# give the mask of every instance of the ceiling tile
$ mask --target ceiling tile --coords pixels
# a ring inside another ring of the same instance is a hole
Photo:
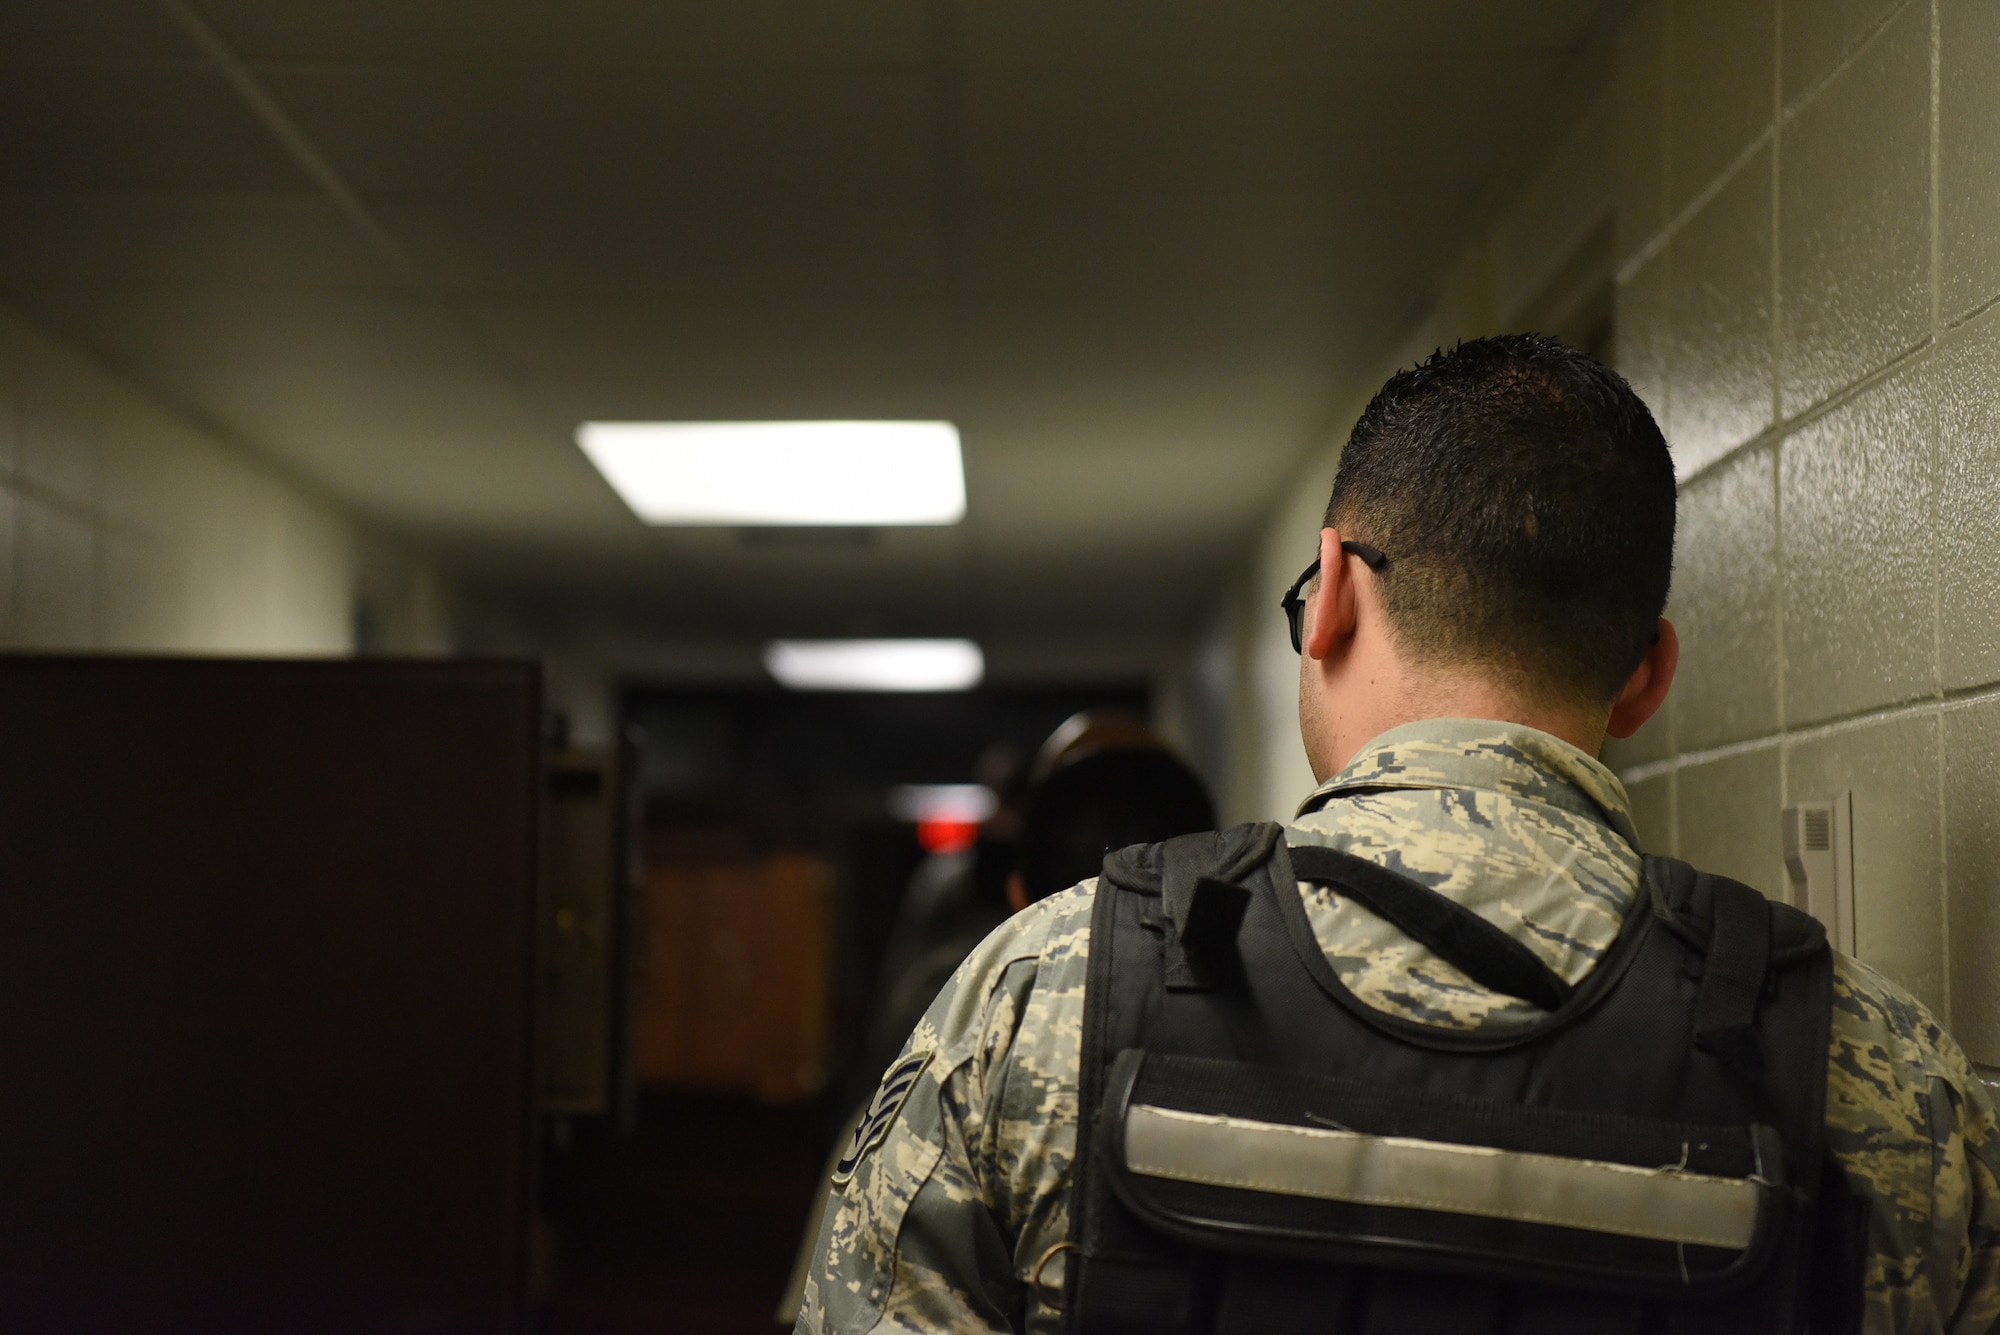
[[[918,73],[896,69],[662,75],[558,68],[488,70],[410,66],[289,65],[258,67],[258,77],[350,184],[364,195],[579,201],[637,197],[775,204],[827,196],[874,204],[928,197],[932,144],[929,85]]]
[[[316,192],[50,191],[0,193],[0,290],[127,285],[188,290],[304,285],[401,291],[399,282],[332,203]]]
[[[127,65],[143,63],[191,63],[194,55],[185,34],[157,0],[63,0],[59,3],[12,3],[0,6],[0,68],[11,72],[29,64],[113,63]]]
[[[297,191],[311,186],[287,155],[215,73],[193,67],[43,64],[14,66],[0,73],[0,190],[47,189],[260,190]]]
[[[942,266],[938,232],[928,208],[828,201],[775,206],[744,202],[728,205],[629,199],[521,204],[503,208],[465,201],[388,203],[376,209],[379,217],[445,290],[470,296],[600,300],[645,296],[708,303],[776,301],[890,301],[937,297]]]

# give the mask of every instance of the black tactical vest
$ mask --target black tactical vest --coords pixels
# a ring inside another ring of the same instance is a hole
[[[1261,823],[1124,850],[1106,859],[1092,918],[1081,1070],[1078,1175],[1064,1288],[1064,1330],[1082,1335],[1324,1331],[1339,1335],[1595,1332],[1837,1332],[1858,1324],[1863,1230],[1838,1181],[1822,1150],[1832,960],[1819,923],[1746,887],[1669,859],[1646,858],[1639,900],[1604,959],[1574,988],[1508,935],[1440,894],[1365,860],[1319,846],[1286,847],[1281,826]],[[1310,929],[1296,881],[1328,883],[1490,988],[1534,1001],[1550,1014],[1525,1028],[1473,1032],[1419,1024],[1364,1006],[1339,980]]]

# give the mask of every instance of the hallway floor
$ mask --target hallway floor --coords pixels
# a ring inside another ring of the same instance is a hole
[[[666,1332],[769,1335],[779,1330],[772,1316],[789,1273],[804,1217],[823,1161],[820,1121],[813,1107],[770,1108],[745,1099],[654,1092],[642,1098],[637,1132],[625,1140],[591,1138],[550,1159],[543,1193],[558,1240],[554,1295],[540,1328],[548,1335],[659,1335]]]

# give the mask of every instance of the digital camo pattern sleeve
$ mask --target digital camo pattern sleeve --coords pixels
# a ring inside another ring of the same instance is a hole
[[[1979,1335],[2000,1325],[2000,1134],[1991,1093],[1957,1045],[1921,1003],[1865,966],[1837,954],[1827,1116],[1829,1144],[1853,1188],[1869,1205],[1869,1244],[1865,1330],[1869,1332],[1946,1332],[1950,1335]]]
[[[930,1007],[884,1081],[839,1165],[797,1324],[798,1332],[1009,1332],[1026,1309],[1031,1330],[1043,1329],[1052,1316],[1023,1301],[1024,1288],[1047,1249],[1067,1233],[1066,1203],[1074,1150],[1085,958],[1093,883],[1087,883],[1018,914],[975,949]],[[1055,1287],[1062,1277],[1058,1259],[1042,1278]]]

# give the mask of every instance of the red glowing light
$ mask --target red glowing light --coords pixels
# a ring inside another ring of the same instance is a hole
[[[938,817],[919,819],[916,829],[918,842],[929,853],[955,853],[970,848],[976,841],[979,825],[976,821]]]

